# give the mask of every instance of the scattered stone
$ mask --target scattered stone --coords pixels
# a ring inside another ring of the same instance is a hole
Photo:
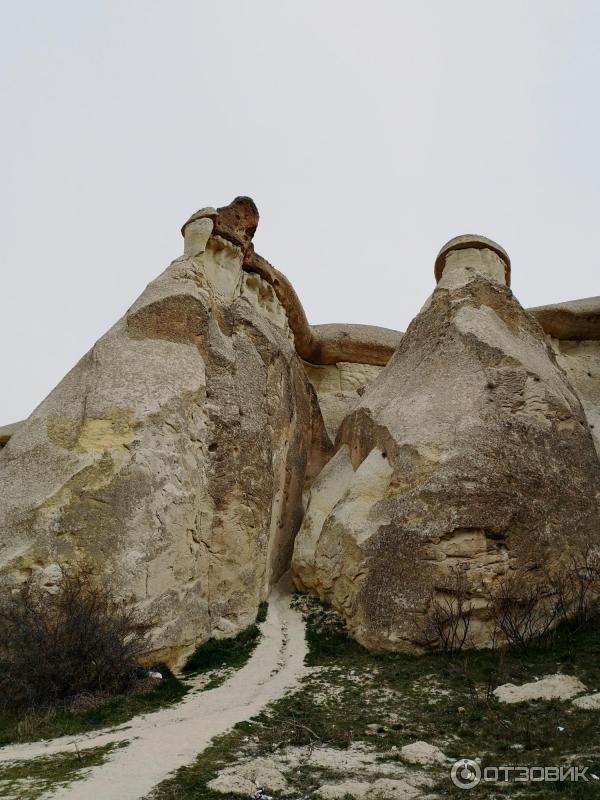
[[[402,759],[411,764],[424,765],[445,764],[447,759],[441,749],[426,742],[422,741],[417,741],[401,748],[400,753]]]
[[[600,710],[600,692],[586,695],[577,698],[573,700],[573,705],[579,709],[595,711]]]
[[[316,772],[323,771],[328,778],[338,775],[341,780],[346,780],[351,776],[354,781],[371,783],[383,777],[397,781],[402,780],[415,787],[431,787],[434,783],[423,771],[414,769],[397,760],[383,761],[381,752],[363,743],[356,742],[346,749],[340,749],[328,747],[289,747],[272,756],[278,767],[283,773],[291,777],[300,765]],[[392,748],[397,756],[398,749]]]
[[[273,760],[263,758],[259,758],[230,767],[219,772],[217,776],[207,784],[207,788],[222,794],[231,794],[247,796],[253,796],[260,790],[268,790],[274,792],[281,792],[287,789],[287,780]]]
[[[547,700],[557,699],[567,700],[586,691],[585,685],[576,677],[567,675],[557,674],[547,676],[538,681],[531,682],[517,686],[510,683],[502,685],[494,690],[494,694],[500,702],[509,703],[517,703],[540,699]]]
[[[147,676],[151,679],[156,680],[162,680],[163,677],[161,673],[157,671],[149,671]]]

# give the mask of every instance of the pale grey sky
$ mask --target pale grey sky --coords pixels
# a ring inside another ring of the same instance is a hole
[[[590,0],[452,0],[219,0],[22,0],[0,0],[0,240],[2,276],[0,425],[25,417],[182,248],[179,227],[198,206],[227,204],[236,194],[251,194],[262,212],[256,248],[291,279],[312,322],[360,322],[404,329],[433,287],[433,263],[437,250],[451,235],[478,232],[498,240],[512,256],[514,292],[525,306],[600,294],[598,239],[600,187],[600,3]]]

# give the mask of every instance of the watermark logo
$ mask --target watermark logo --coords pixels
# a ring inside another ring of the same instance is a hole
[[[452,783],[460,789],[474,789],[481,780],[481,768],[477,762],[473,761],[469,758],[461,758],[453,764],[450,773],[452,779]]]
[[[458,788],[467,789],[471,789],[477,786],[481,780],[481,768],[476,761],[464,758],[455,762],[451,769],[451,780]]]
[[[451,769],[451,779],[456,787],[467,790],[474,788],[481,783],[517,782],[534,783],[538,782],[553,783],[577,782],[582,781],[586,782],[591,779],[587,776],[588,767],[580,767],[574,766],[564,767],[552,766],[548,767],[538,766],[491,766],[482,768],[476,760],[463,758],[455,762]],[[596,779],[595,775],[591,776]]]

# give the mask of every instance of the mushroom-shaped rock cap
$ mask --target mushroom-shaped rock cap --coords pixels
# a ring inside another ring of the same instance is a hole
[[[440,281],[445,265],[446,257],[450,251],[465,249],[489,249],[498,255],[504,263],[505,267],[506,286],[510,286],[511,270],[510,258],[505,250],[498,244],[492,240],[480,235],[469,234],[465,234],[453,238],[444,245],[439,252],[435,262],[434,272],[436,283]]]
[[[211,207],[205,207],[194,213],[182,226],[181,232],[185,237],[185,229],[192,222],[198,219],[208,217],[214,221],[214,233],[245,249],[248,247],[256,230],[259,219],[259,213],[254,201],[249,197],[241,196],[235,198],[231,204],[215,209]]]
[[[214,232],[219,235],[246,249],[251,241],[258,225],[259,219],[259,213],[256,205],[250,197],[242,196],[235,198],[230,205],[217,208],[218,214],[216,219]]]
[[[181,229],[181,234],[185,237],[185,230],[188,225],[193,222],[199,219],[204,218],[214,219],[218,216],[218,212],[215,208],[211,207],[203,207],[190,216],[183,225]]]

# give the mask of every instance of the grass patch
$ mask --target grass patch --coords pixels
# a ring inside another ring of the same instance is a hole
[[[266,621],[268,610],[268,602],[265,601],[261,603],[260,602],[259,606],[256,619],[256,624],[260,624]]]
[[[22,712],[8,711],[0,712],[0,746],[12,743],[54,738],[65,735],[73,735],[101,728],[120,725],[139,714],[150,712],[179,701],[189,689],[180,681],[164,665],[152,668],[162,672],[163,678],[151,691],[129,694],[110,699],[87,711],[74,712],[65,707],[59,707]]]
[[[299,691],[272,704],[260,715],[235,727],[229,734],[217,740],[195,762],[159,785],[150,797],[157,800],[222,800],[222,796],[207,790],[206,784],[218,771],[244,757],[269,757],[287,746],[325,746],[343,749],[358,741],[375,747],[385,762],[396,761],[399,747],[420,739],[440,747],[449,758],[480,757],[484,766],[509,764],[547,766],[572,764],[589,767],[589,772],[600,776],[600,713],[579,711],[568,702],[547,701],[510,705],[500,704],[492,694],[493,688],[505,682],[523,683],[556,672],[575,675],[592,691],[600,691],[600,619],[574,633],[562,629],[550,648],[532,646],[525,654],[517,652],[467,651],[453,656],[433,654],[418,657],[395,654],[371,654],[348,637],[338,617],[314,601],[298,599],[305,611],[309,647],[308,664],[315,668],[304,679]],[[510,787],[483,785],[469,792],[472,797],[508,796],[546,800],[562,797],[585,799],[599,796],[600,781],[586,784],[520,784]],[[307,762],[287,774],[295,796],[306,796],[321,784],[352,777],[320,773]],[[465,792],[451,785],[450,765],[428,771],[437,784],[433,790],[439,797],[464,798]],[[369,736],[367,725],[379,724],[381,733]]]
[[[240,632],[237,636],[225,639],[210,639],[199,646],[190,657],[183,669],[184,674],[197,674],[219,669],[233,669],[241,667],[246,663],[260,636],[260,630],[255,624]]]
[[[258,625],[266,620],[268,609],[268,603],[262,602],[259,607],[255,623],[242,631],[234,637],[222,639],[210,639],[197,647],[184,666],[182,672],[187,675],[195,675],[218,671],[203,688],[208,689],[215,688],[223,683],[231,671],[239,669],[247,663],[259,640],[261,634]]]
[[[110,752],[117,746],[126,746],[126,742],[118,745],[112,744],[79,752],[67,752],[25,761],[14,762],[7,765],[0,765],[0,796],[20,798],[18,800],[36,800],[50,790],[67,785],[83,777],[80,771],[104,763]]]

